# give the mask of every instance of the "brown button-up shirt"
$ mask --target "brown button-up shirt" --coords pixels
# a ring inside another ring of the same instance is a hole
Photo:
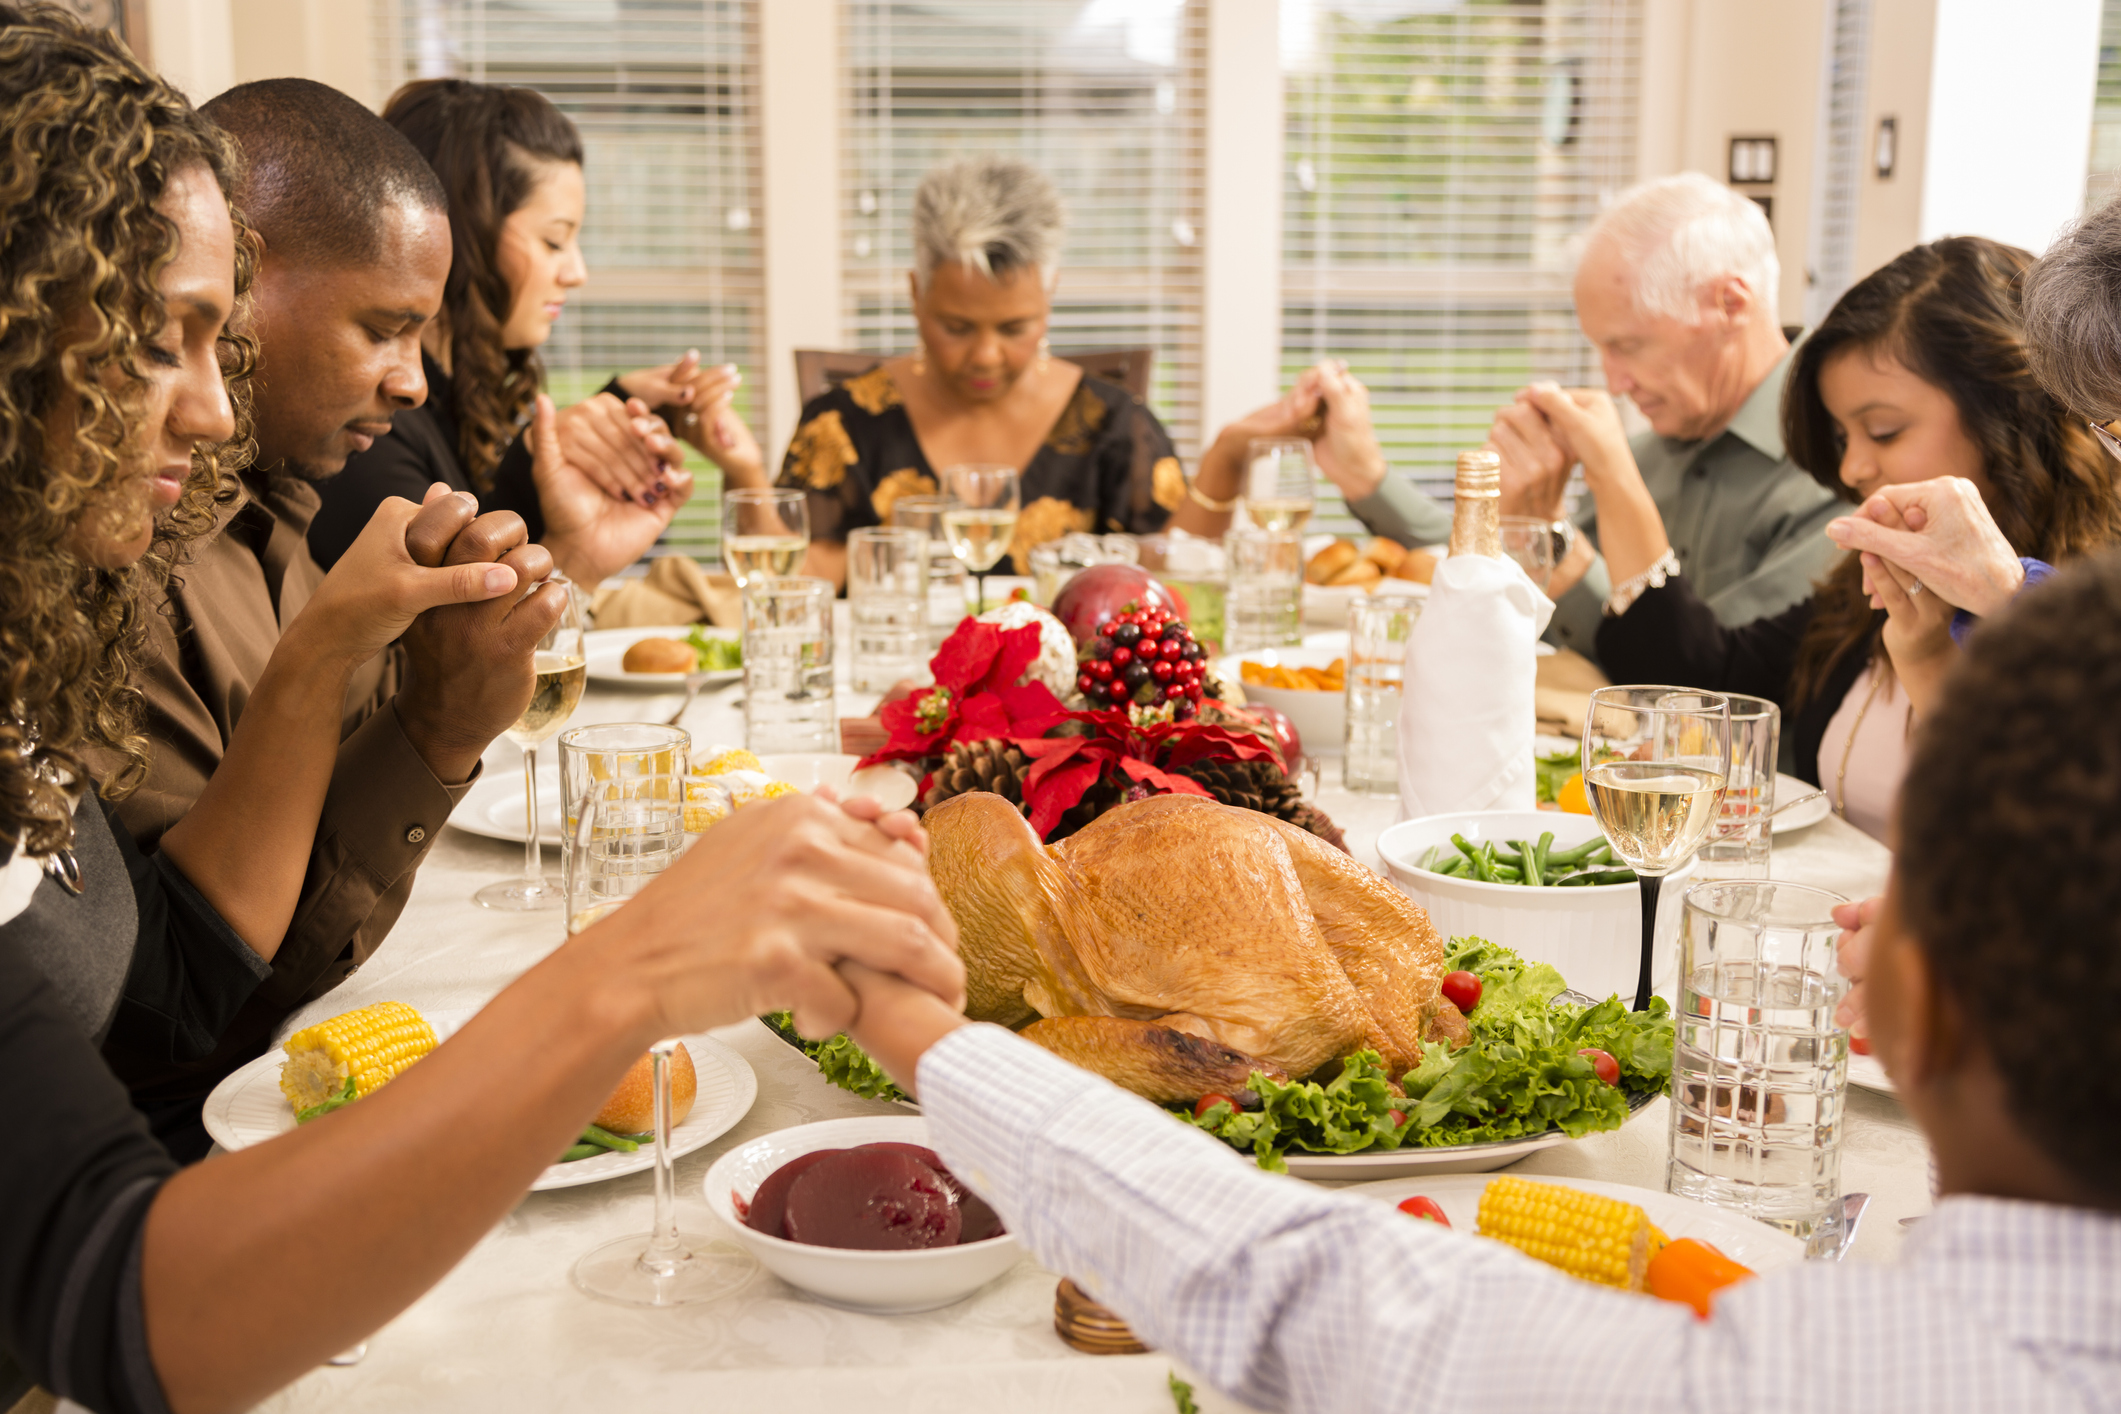
[[[468,784],[449,788],[437,779],[403,734],[391,703],[402,673],[395,648],[358,669],[349,688],[338,757],[296,912],[266,980],[239,1013],[212,1056],[189,1064],[112,1049],[108,1057],[140,1101],[168,1101],[204,1096],[222,1076],[263,1052],[279,1022],[305,1002],[330,990],[373,954],[405,905],[418,864]],[[306,550],[305,535],[319,503],[315,489],[298,481],[252,482],[220,531],[179,571],[166,614],[154,616],[150,659],[142,674],[153,760],[146,784],[118,807],[122,822],[145,850],[189,810],[216,767],[284,628],[299,614],[325,576]]]

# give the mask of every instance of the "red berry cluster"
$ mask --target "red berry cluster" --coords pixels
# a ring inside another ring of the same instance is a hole
[[[1172,703],[1174,720],[1192,719],[1201,696],[1206,653],[1185,623],[1158,608],[1141,609],[1131,606],[1101,627],[1086,656],[1079,663],[1078,687],[1094,707],[1124,707],[1130,703],[1145,705]]]

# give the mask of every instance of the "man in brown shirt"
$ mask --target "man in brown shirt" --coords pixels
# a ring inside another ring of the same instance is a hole
[[[205,110],[234,135],[253,165],[238,200],[262,238],[253,327],[262,349],[254,390],[257,455],[222,532],[199,548],[154,626],[157,653],[144,681],[155,760],[146,786],[120,806],[122,820],[145,849],[187,812],[213,772],[280,635],[324,580],[304,541],[319,500],[313,485],[388,431],[392,414],[424,401],[419,332],[440,308],[451,251],[446,199],[430,168],[398,133],[351,99],[320,85],[279,82],[234,89]],[[263,1051],[279,1021],[306,1000],[329,990],[372,954],[402,909],[419,862],[477,772],[481,752],[527,703],[537,626],[517,618],[506,631],[477,605],[425,614],[395,650],[370,661],[355,677],[345,706],[344,736],[299,906],[271,971],[209,1058],[190,1063],[113,1051],[110,1059],[177,1158],[204,1155],[198,1103],[222,1076]],[[460,536],[452,561],[481,552]]]

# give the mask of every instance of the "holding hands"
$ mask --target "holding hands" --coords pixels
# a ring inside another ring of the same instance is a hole
[[[701,367],[699,351],[693,348],[670,366],[640,369],[620,376],[617,381],[634,397],[650,407],[681,436],[723,470],[730,485],[765,486],[762,452],[746,423],[734,412],[733,399],[742,378],[734,364]]]
[[[569,410],[572,414],[601,403],[606,408],[571,421],[573,434],[565,433],[549,399],[540,393],[529,439],[533,454],[533,477],[546,523],[544,540],[559,570],[589,587],[640,557],[657,540],[693,491],[693,475],[672,461],[657,460],[653,481],[640,485],[640,464],[605,455],[613,429],[609,407],[616,402],[605,394]],[[673,459],[677,454],[665,431],[646,433],[634,428],[628,434],[641,438],[638,450],[653,456],[658,445],[666,445]],[[661,429],[661,422],[647,414],[645,404],[636,399],[628,403],[625,416]]]

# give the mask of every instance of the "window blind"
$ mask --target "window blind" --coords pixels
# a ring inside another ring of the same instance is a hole
[[[1634,92],[1641,41],[1637,0],[1462,0],[1458,3],[1282,0],[1282,57],[1286,89],[1283,215],[1282,361],[1286,381],[1320,358],[1339,357],[1369,386],[1379,436],[1395,473],[1448,498],[1456,452],[1482,443],[1495,409],[1535,376],[1577,383],[1598,380],[1597,362],[1572,317],[1566,245],[1609,198],[1632,181],[1635,162]],[[1348,534],[1360,528],[1323,481],[1313,526]]]
[[[1205,4],[1200,0],[933,0],[929,3],[848,0],[842,9],[842,149],[844,326],[854,348],[881,353],[907,352],[916,339],[905,283],[912,261],[910,210],[916,187],[931,168],[968,156],[1002,154],[1034,163],[1054,181],[1067,205],[1068,226],[1049,336],[1055,349],[1150,346],[1157,351],[1150,402],[1189,460],[1199,446],[1201,192]]]
[[[591,395],[614,373],[667,361],[696,346],[707,363],[734,362],[745,372],[736,410],[756,428],[764,425],[765,368],[754,0],[381,0],[379,52],[386,93],[414,78],[447,76],[537,88],[576,123],[584,141],[588,207],[582,242],[590,273],[543,351],[551,393],[563,404]],[[665,540],[669,547],[712,559],[718,553],[719,475],[710,462],[687,450],[699,484]]]
[[[1825,56],[1822,102],[1823,160],[1819,169],[1813,220],[1811,281],[1806,292],[1805,323],[1816,327],[1855,280],[1854,249],[1860,188],[1865,164],[1870,159],[1865,104],[1871,12],[1870,0],[1835,0],[1829,13],[1832,27]]]
[[[2094,109],[2084,208],[2087,212],[2104,204],[2121,190],[2121,0],[2103,0]]]

